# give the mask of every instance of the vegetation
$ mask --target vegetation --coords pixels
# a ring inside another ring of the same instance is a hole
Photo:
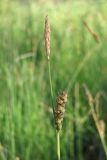
[[[66,106],[66,110],[61,133],[61,160],[89,160],[87,159],[96,160],[96,159],[105,160],[107,151],[106,148],[107,133],[106,129],[107,115],[106,117],[107,109],[107,52],[107,32],[106,28],[107,24],[107,3],[100,3],[100,0],[96,3],[92,1],[88,2],[64,2],[55,4],[47,2],[48,3],[38,3],[32,2],[25,5],[14,1],[6,0],[0,0],[0,91],[0,160],[13,160],[17,159],[24,160],[57,160],[56,147],[56,135],[54,127],[54,123],[51,102],[51,98],[48,74],[48,67],[44,44],[44,20],[46,15],[48,15],[51,26],[51,52],[50,59],[54,101],[54,106],[59,93],[65,90],[68,90],[68,101]],[[90,99],[92,100],[90,104]]]

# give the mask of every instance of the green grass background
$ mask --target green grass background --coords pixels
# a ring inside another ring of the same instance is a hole
[[[48,73],[48,68],[44,46],[44,20],[46,15],[48,14],[51,27],[51,68],[54,96],[54,102],[59,92],[69,89],[68,100],[61,138],[61,160],[95,160],[97,159],[102,160],[106,159],[98,133],[91,115],[90,110],[84,90],[82,86],[85,82],[89,88],[93,96],[100,91],[102,91],[104,95],[100,100],[99,113],[100,119],[103,119],[106,125],[107,119],[107,38],[107,2],[105,1],[70,1],[54,4],[48,1],[43,1],[39,2],[35,1],[28,4],[21,3],[16,1],[2,0],[0,2],[0,160],[15,160],[17,156],[22,160],[56,160],[56,135],[53,123],[53,118],[51,106],[51,100]],[[96,43],[96,41],[83,25],[83,20],[86,20],[88,24],[100,37],[100,43]],[[28,54],[32,55],[30,57],[21,59],[21,57]],[[107,136],[105,130],[105,141]],[[74,123],[76,124],[76,128],[74,128]]]

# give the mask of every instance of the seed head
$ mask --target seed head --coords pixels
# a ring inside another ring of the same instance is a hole
[[[56,130],[59,131],[60,131],[62,127],[63,117],[64,119],[65,108],[65,104],[67,101],[67,93],[64,91],[58,96],[57,101],[57,102],[55,110],[55,118]]]
[[[50,57],[50,25],[48,20],[48,16],[46,16],[45,21],[45,46],[47,58],[49,61]]]
[[[103,120],[99,120],[97,123],[97,124],[101,137],[104,138],[105,134],[105,126],[106,128],[105,123]]]
[[[95,32],[91,29],[86,21],[83,21],[84,26],[85,26],[88,31],[93,37],[98,44],[100,42],[100,38],[98,34],[98,33]]]

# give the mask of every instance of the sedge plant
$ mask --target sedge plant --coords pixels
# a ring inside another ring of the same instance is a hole
[[[58,160],[62,159],[60,157],[60,135],[62,126],[62,122],[64,117],[65,108],[65,104],[67,101],[67,94],[64,90],[58,97],[56,103],[56,107],[54,107],[54,102],[53,104],[54,100],[53,89],[52,81],[51,70],[50,55],[50,25],[48,20],[48,16],[46,16],[45,21],[45,44],[46,54],[48,66],[49,79],[50,87],[51,96],[52,106],[54,118],[55,125],[56,131],[57,148],[57,154]]]

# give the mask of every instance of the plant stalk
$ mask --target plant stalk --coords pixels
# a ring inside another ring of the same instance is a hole
[[[54,103],[53,96],[53,92],[52,79],[51,72],[50,61],[48,58],[48,68],[49,80],[50,86],[51,98],[52,106],[54,119],[55,121],[55,117],[54,113],[55,113],[54,105],[53,101]],[[57,136],[56,134],[57,142],[57,154],[58,160],[60,160],[60,133],[61,132],[57,131]]]
[[[53,99],[54,95],[53,97],[53,91],[52,80],[51,71],[50,64],[50,60],[48,60],[48,66],[49,78],[50,87],[51,97],[52,103],[53,115],[54,113],[54,106]]]
[[[60,133],[61,132],[57,131],[57,152],[58,160],[60,160]]]

